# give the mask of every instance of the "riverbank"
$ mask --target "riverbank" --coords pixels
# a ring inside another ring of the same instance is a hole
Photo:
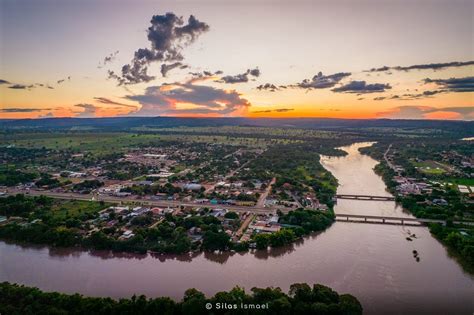
[[[463,233],[467,235],[466,231],[470,231],[469,235],[474,235],[474,229],[468,225],[456,225],[451,222],[462,218],[457,217],[461,210],[455,211],[450,211],[443,209],[447,207],[433,205],[432,200],[442,200],[448,204],[460,203],[459,193],[454,192],[450,187],[434,187],[437,192],[423,195],[408,194],[404,195],[398,193],[395,178],[397,174],[384,159],[381,159],[374,169],[377,174],[381,176],[389,192],[396,196],[396,201],[415,216],[419,218],[440,219],[447,220],[446,226],[434,223],[429,224],[429,229],[434,238],[441,242],[458,261],[466,272],[474,275],[474,239],[463,237]],[[377,158],[384,157],[381,152],[386,149],[380,148],[370,149],[360,148],[361,153]]]
[[[288,294],[282,292],[280,288],[253,288],[249,294],[243,288],[235,287],[227,292],[220,292],[211,297],[207,297],[201,292],[195,289],[187,289],[181,301],[175,301],[167,297],[162,297],[149,299],[142,295],[128,299],[115,300],[108,298],[99,298],[85,297],[79,294],[69,295],[56,292],[50,293],[44,292],[36,288],[22,286],[3,282],[0,286],[0,314],[123,314],[206,314],[213,313],[222,314],[230,312],[235,312],[239,314],[253,314],[257,312],[261,314],[298,314],[321,313],[348,314],[353,315],[362,314],[362,307],[360,303],[354,296],[347,294],[340,295],[328,287],[317,284],[312,286],[301,283],[292,285]]]
[[[389,225],[336,222],[327,229],[285,246],[249,252],[202,252],[189,255],[140,255],[102,251],[81,252],[75,249],[65,249],[46,247],[25,247],[0,242],[0,280],[34,286],[46,291],[57,291],[71,294],[77,292],[89,296],[128,298],[134,294],[144,294],[149,297],[169,296],[179,301],[188,287],[197,288],[208,296],[212,296],[221,291],[227,291],[237,285],[248,290],[254,287],[279,287],[287,293],[292,283],[320,283],[341,292],[350,292],[363,304],[365,314],[471,314],[474,310],[474,278],[463,271],[442,245],[432,237],[425,226],[413,227]],[[372,171],[377,162],[368,156],[359,154],[358,148],[367,144],[359,144],[344,148],[348,153],[345,157],[324,159],[323,163],[337,178],[340,184],[338,194],[358,194],[389,195],[381,178]],[[334,209],[335,213],[346,213],[402,217],[411,215],[391,201],[339,200]],[[414,234],[417,237],[408,242],[407,237]],[[413,253],[414,249],[418,254],[416,258]]]
[[[126,225],[117,234],[117,227],[107,225],[99,230],[102,218],[117,222],[123,219],[125,215],[118,216],[114,210],[119,207],[101,210],[107,205],[96,202],[78,201],[61,203],[45,196],[35,197],[17,195],[0,199],[0,213],[4,212],[17,215],[0,227],[0,239],[25,243],[30,243],[60,247],[79,247],[90,249],[143,254],[150,252],[158,254],[181,254],[198,251],[234,251],[243,252],[253,248],[263,249],[282,246],[292,243],[306,235],[328,228],[335,220],[333,210],[323,211],[297,209],[288,213],[270,214],[266,222],[259,214],[253,217],[253,233],[248,233],[246,241],[232,236],[232,230],[237,230],[242,224],[240,218],[245,220],[251,215],[242,218],[235,212],[215,212],[205,207],[198,211],[190,210],[181,210],[174,214],[169,213],[157,215],[158,224],[149,225],[154,216],[153,211],[143,212],[141,217],[135,217]],[[64,214],[60,214],[58,208],[62,209],[66,206]],[[113,238],[114,234],[122,235],[117,238]],[[84,233],[89,229],[92,233]]]

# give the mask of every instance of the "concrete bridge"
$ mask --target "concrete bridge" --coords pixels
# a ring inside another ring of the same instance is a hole
[[[344,214],[338,213],[335,214],[337,222],[338,221],[352,222],[359,223],[375,223],[380,224],[403,225],[421,225],[429,223],[441,223],[442,225],[446,225],[446,220],[431,219],[408,217],[392,217],[384,216],[366,215],[348,214]],[[453,221],[454,224],[474,225],[474,222],[468,221]]]
[[[336,197],[337,199],[341,199],[360,200],[381,201],[394,201],[395,199],[395,197],[391,196],[384,196],[366,195],[362,195],[342,194],[337,194]]]

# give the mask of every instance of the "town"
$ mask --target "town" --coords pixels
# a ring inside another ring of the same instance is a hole
[[[256,145],[259,139],[248,138],[239,142],[228,140],[217,142],[215,137],[203,137],[198,141],[178,142],[174,139],[139,134],[111,135],[114,141],[126,142],[115,152],[108,152],[109,148],[84,137],[60,135],[62,144],[51,138],[46,146],[36,142],[35,149],[24,149],[23,145],[31,145],[30,140],[12,140],[2,149],[4,162],[24,164],[26,168],[20,171],[7,165],[2,171],[9,176],[5,185],[0,188],[1,194],[12,197],[11,203],[20,203],[31,200],[34,204],[41,195],[53,198],[46,203],[53,209],[63,209],[66,214],[59,219],[36,210],[19,216],[8,212],[0,218],[4,227],[15,226],[18,231],[5,233],[23,235],[38,225],[61,228],[62,242],[69,240],[69,245],[83,244],[89,239],[93,247],[140,252],[179,253],[202,249],[241,250],[288,244],[306,234],[329,226],[334,219],[332,208],[335,203],[335,179],[319,164],[317,152],[301,153],[301,144],[297,141],[283,145],[301,160],[296,171],[290,167],[280,168],[277,163],[284,163],[281,156],[274,154],[281,140],[272,140],[271,145]],[[314,224],[302,229],[302,217],[310,217]],[[157,231],[161,240],[156,242],[156,236],[150,236],[150,231]],[[316,169],[319,175],[316,179],[308,174]],[[266,168],[268,160],[273,160],[274,168]],[[83,213],[73,208],[82,206],[86,209]],[[134,245],[143,237],[143,246]]]

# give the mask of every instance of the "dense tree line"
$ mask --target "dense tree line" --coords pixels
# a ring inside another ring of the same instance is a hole
[[[145,314],[184,314],[188,315],[199,314],[314,314],[354,315],[362,314],[363,309],[360,303],[354,296],[347,294],[339,294],[330,288],[320,284],[310,285],[303,283],[292,284],[288,293],[283,292],[280,288],[252,288],[250,293],[239,287],[217,293],[211,297],[207,297],[201,292],[195,289],[186,290],[181,301],[175,301],[167,297],[161,297],[148,299],[144,296],[134,296],[129,299],[114,300],[110,298],[85,297],[78,294],[69,295],[55,292],[51,293],[42,292],[38,289],[4,282],[0,286],[0,313],[12,315],[45,314]],[[264,305],[264,309],[242,309],[241,304],[250,305]],[[226,305],[226,309],[217,309],[219,305]],[[206,308],[206,304],[211,305],[211,309]]]
[[[457,254],[463,261],[471,273],[474,273],[474,237],[468,237],[461,235],[459,229],[452,227],[452,224],[448,223],[448,226],[443,226],[439,224],[430,224],[430,231],[433,235]],[[471,233],[473,233],[474,229],[471,229]]]
[[[6,186],[11,187],[22,183],[26,183],[34,181],[38,176],[36,173],[26,172],[20,170],[15,167],[9,166],[8,165],[0,167],[0,186]]]
[[[297,210],[288,212],[287,214],[281,214],[279,222],[282,224],[301,227],[306,235],[312,232],[319,231],[323,230],[331,225],[335,221],[334,213],[331,211],[324,212],[311,210],[297,209]],[[301,232],[296,232],[297,234],[301,234]]]

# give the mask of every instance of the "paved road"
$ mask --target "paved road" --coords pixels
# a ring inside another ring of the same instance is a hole
[[[272,185],[274,185],[276,181],[276,179],[274,176],[271,181],[263,193],[262,193],[257,202],[256,207],[263,207],[265,203],[266,199],[271,191],[272,187]]]
[[[197,203],[168,200],[135,199],[134,197],[119,197],[104,195],[78,194],[74,193],[64,193],[45,191],[30,190],[29,195],[37,196],[42,195],[54,198],[63,199],[85,200],[89,201],[91,200],[108,202],[113,203],[133,203],[141,205],[147,205],[159,207],[176,207],[180,206],[191,207],[207,207],[213,209],[220,209],[224,208],[236,212],[250,212],[259,214],[274,213],[277,209],[268,207],[255,207],[231,205],[196,204]],[[25,191],[17,190],[12,190],[7,193],[13,195],[20,193],[25,194]],[[288,212],[289,210],[282,209],[283,212]]]

